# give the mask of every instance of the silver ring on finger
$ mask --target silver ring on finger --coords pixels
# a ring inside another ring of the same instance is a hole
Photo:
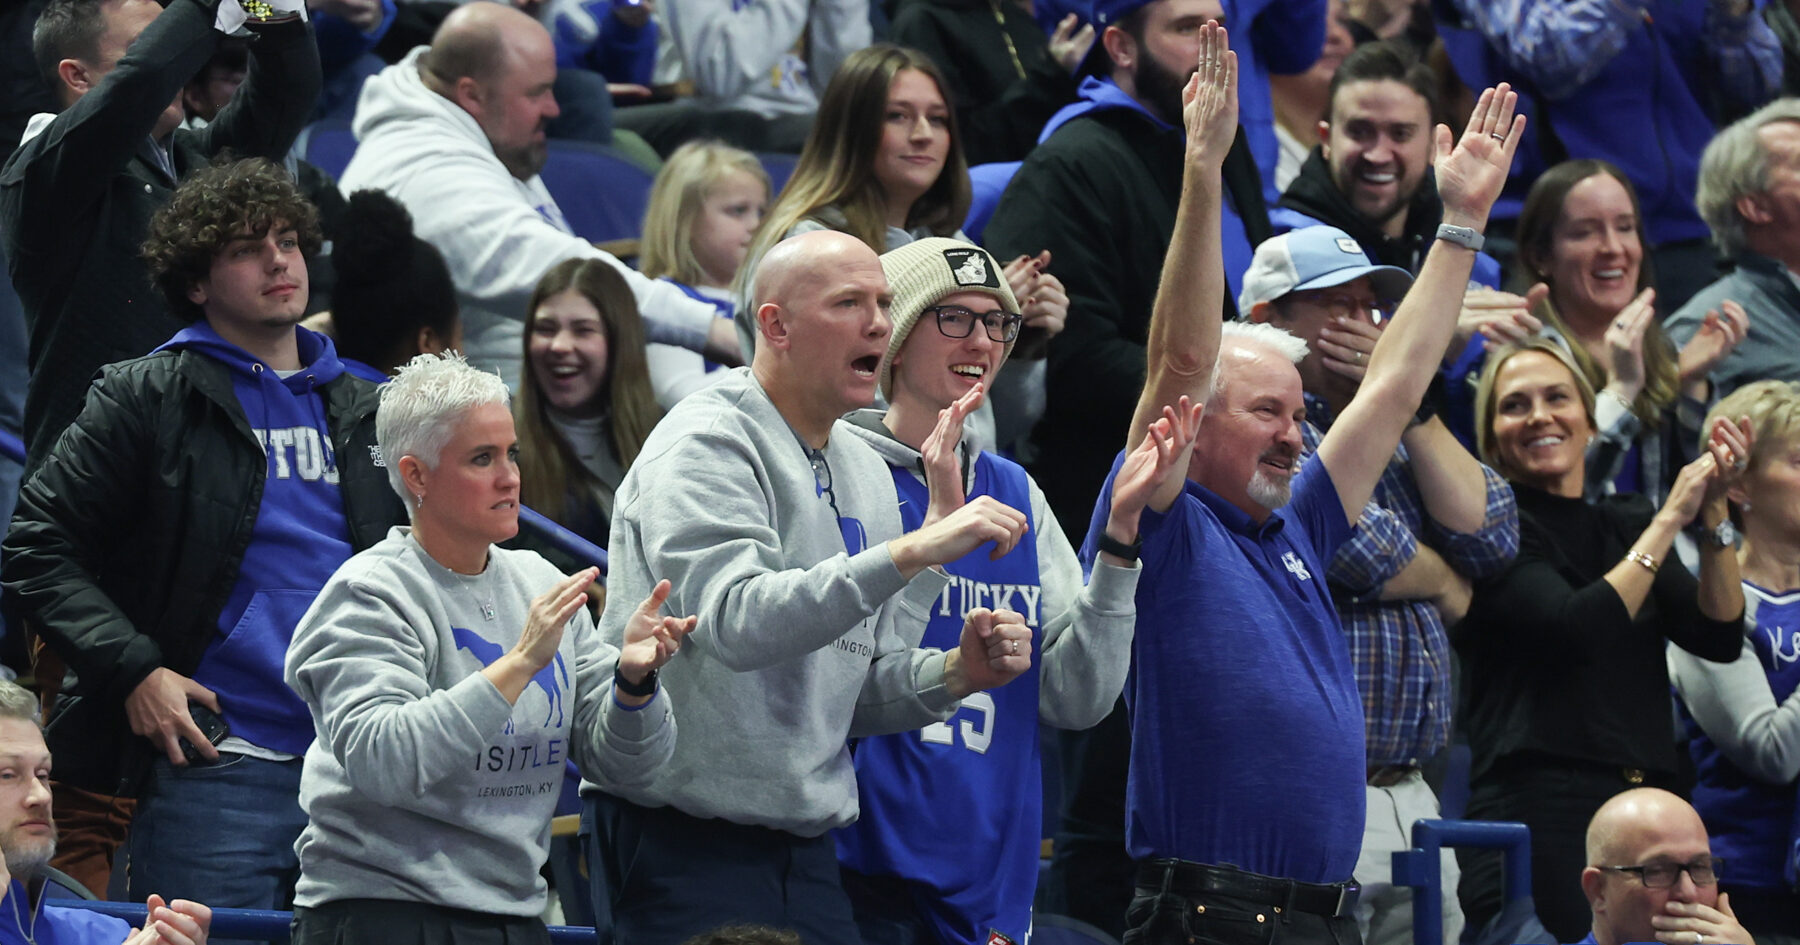
[[[1705,941],[1705,935],[1699,931],[1695,931],[1695,945],[1702,945]]]
[[[1364,365],[1367,361],[1367,354],[1359,351],[1360,352],[1356,352],[1356,363],[1359,365]]]
[[[1506,140],[1506,136],[1496,132],[1490,132],[1489,137],[1495,140],[1503,142]]]
[[[1019,650],[1018,642],[1017,640],[1009,641],[1010,647],[1009,654],[1016,656]]]

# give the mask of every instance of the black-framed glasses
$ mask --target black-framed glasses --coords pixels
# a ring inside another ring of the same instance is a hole
[[[1023,315],[996,310],[984,313],[977,313],[963,306],[945,305],[925,309],[935,315],[938,330],[946,337],[956,339],[969,337],[977,321],[981,322],[989,338],[998,343],[1010,343],[1016,339],[1022,326]]]
[[[1675,885],[1684,870],[1697,886],[1710,886],[1717,882],[1725,862],[1718,857],[1706,856],[1687,863],[1667,863],[1663,862],[1632,866],[1601,866],[1602,871],[1636,874],[1646,888],[1668,888]]]

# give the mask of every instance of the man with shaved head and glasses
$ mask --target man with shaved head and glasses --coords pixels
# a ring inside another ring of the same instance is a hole
[[[1586,838],[1588,865],[1580,877],[1593,914],[1592,932],[1579,945],[1621,945],[1632,942],[1660,942],[1669,945],[1753,945],[1754,941],[1734,915],[1727,895],[1718,890],[1718,877],[1725,864],[1711,854],[1706,828],[1694,808],[1675,794],[1656,788],[1640,788],[1618,794],[1603,805],[1590,823]]]

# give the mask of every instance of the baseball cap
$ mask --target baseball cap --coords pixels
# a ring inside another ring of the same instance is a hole
[[[1238,304],[1240,316],[1246,318],[1253,303],[1274,300],[1293,292],[1342,285],[1363,276],[1369,277],[1378,295],[1383,299],[1400,299],[1411,286],[1414,277],[1405,270],[1394,266],[1372,264],[1360,245],[1344,231],[1335,227],[1320,225],[1293,230],[1266,240],[1256,248],[1252,263],[1244,276]]]

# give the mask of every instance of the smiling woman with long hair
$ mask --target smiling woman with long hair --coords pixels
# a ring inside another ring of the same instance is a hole
[[[622,277],[608,265],[589,259],[570,259],[552,268],[540,281],[528,305],[523,372],[515,414],[518,427],[523,502],[602,548],[607,544],[614,491],[662,414],[651,388],[642,323],[635,299]]]
[[[1610,796],[1634,786],[1677,786],[1678,770],[1664,653],[1669,642],[1709,660],[1729,660],[1738,654],[1743,600],[1736,559],[1727,548],[1702,545],[1698,580],[1670,556],[1674,538],[1692,520],[1712,526],[1725,517],[1725,499],[1748,452],[1747,438],[1735,425],[1715,424],[1705,452],[1682,469],[1659,508],[1643,495],[1623,493],[1584,498],[1590,440],[1596,435],[1594,391],[1565,348],[1543,338],[1491,352],[1475,397],[1480,458],[1514,484],[1520,520],[1520,553],[1503,573],[1478,585],[1466,619],[1451,634],[1461,656],[1468,706],[1464,721],[1473,753],[1469,818],[1525,822],[1532,831],[1532,876],[1539,917],[1560,942],[1578,939],[1589,925],[1589,906],[1574,879],[1587,864],[1584,839],[1588,821]],[[1464,851],[1461,898],[1471,927],[1480,928],[1500,907],[1501,864],[1497,851]]]

